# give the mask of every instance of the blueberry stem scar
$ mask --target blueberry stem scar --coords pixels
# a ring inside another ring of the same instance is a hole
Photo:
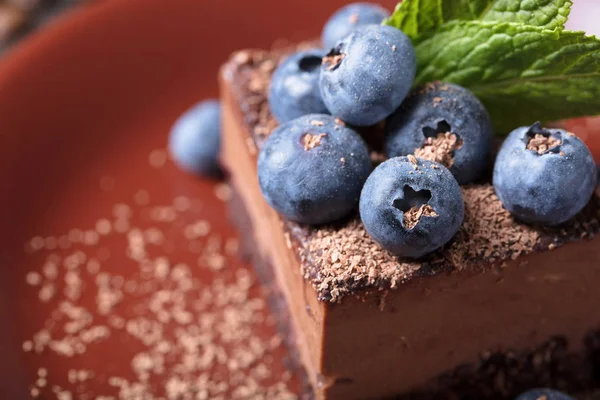
[[[415,155],[419,158],[440,163],[450,169],[454,164],[454,152],[462,147],[463,143],[461,138],[455,133],[453,133],[450,125],[446,120],[442,120],[437,123],[437,128],[427,127],[423,127],[422,131],[425,139],[421,148],[415,150]]]
[[[428,127],[423,127],[422,131],[425,138],[434,138],[440,134],[451,132],[452,132],[452,129],[449,123],[445,120],[440,120],[437,124],[436,128]]]
[[[403,223],[405,228],[411,230],[417,225],[424,216],[431,217],[437,217],[438,215],[433,208],[428,203],[432,197],[430,190],[422,190],[416,191],[408,185],[405,185],[403,189],[403,197],[395,199],[393,202],[393,206],[404,213]]]
[[[540,122],[537,122],[531,126],[527,133],[527,143],[526,145],[527,149],[533,151],[539,155],[545,154],[551,151],[553,152],[557,152],[562,142],[559,138],[554,137],[551,131],[549,131],[543,128]]]
[[[342,61],[345,57],[345,54],[341,52],[341,48],[333,48],[322,60],[322,65],[328,65],[328,70],[330,71],[334,70],[339,67]]]
[[[327,135],[324,133],[320,134],[316,134],[306,133],[302,138],[302,142],[304,146],[304,150],[308,151],[313,149],[321,145],[321,140]]]

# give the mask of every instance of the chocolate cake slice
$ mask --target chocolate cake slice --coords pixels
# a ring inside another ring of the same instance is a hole
[[[600,371],[597,350],[600,338],[596,330],[600,321],[600,239],[593,239],[599,229],[600,201],[597,195],[575,219],[558,228],[539,228],[516,222],[502,206],[489,183],[461,187],[465,203],[465,220],[458,234],[444,248],[416,262],[396,258],[382,249],[368,236],[357,215],[334,225],[313,228],[284,220],[263,200],[257,178],[257,152],[277,123],[271,116],[266,99],[269,80],[282,52],[244,51],[234,54],[221,70],[221,89],[223,108],[223,161],[236,196],[231,205],[232,214],[244,236],[249,253],[271,290],[276,312],[317,399],[362,399],[387,397],[453,399],[506,399],[534,386],[548,386],[571,391],[593,387]]]

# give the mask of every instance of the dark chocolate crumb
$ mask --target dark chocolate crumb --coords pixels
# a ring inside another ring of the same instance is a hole
[[[319,134],[312,134],[308,133],[303,136],[302,141],[303,139],[304,150],[308,151],[320,146],[322,140],[326,135],[325,133]]]
[[[404,213],[404,225],[406,229],[411,230],[420,222],[423,217],[438,217],[438,215],[430,204],[424,204],[419,207],[415,206],[408,211]]]
[[[449,132],[444,133],[439,133],[434,137],[427,137],[422,147],[416,150],[415,151],[415,156],[419,158],[440,163],[450,169],[454,163],[454,152],[462,147],[462,141],[456,134]]]
[[[333,50],[333,51],[323,58],[322,63],[324,65],[328,65],[328,70],[331,71],[338,67],[342,61],[345,57],[345,54]]]
[[[541,155],[550,150],[560,145],[561,141],[555,138],[550,135],[547,136],[542,134],[536,133],[534,137],[530,138],[527,145],[527,149],[534,151]]]

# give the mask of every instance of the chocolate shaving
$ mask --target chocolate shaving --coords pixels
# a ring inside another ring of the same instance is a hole
[[[541,155],[550,150],[560,145],[561,145],[561,141],[555,138],[550,135],[545,135],[536,133],[534,137],[530,138],[527,145],[527,149],[534,151]]]
[[[331,52],[331,53],[324,57],[322,61],[323,66],[324,65],[328,65],[328,70],[331,71],[333,70],[340,65],[342,61],[345,57],[345,54],[336,52]]]
[[[437,217],[439,216],[435,211],[431,205],[424,204],[419,207],[415,206],[408,211],[404,213],[404,217],[403,221],[405,229],[411,230],[420,222],[423,217]]]
[[[304,150],[308,151],[313,149],[321,145],[321,141],[326,135],[325,133],[319,134],[318,135],[307,133],[302,138],[303,143],[304,147]]]
[[[434,137],[427,137],[422,147],[415,150],[415,156],[422,159],[439,163],[449,168],[453,166],[454,162],[454,151],[460,149],[462,146],[462,140],[455,134],[448,132],[444,133],[439,133]]]

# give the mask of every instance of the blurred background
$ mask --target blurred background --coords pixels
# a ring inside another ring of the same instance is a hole
[[[55,20],[73,7],[104,0],[0,0],[0,52],[5,52],[30,33],[42,28]],[[573,0],[573,8],[568,26],[570,29],[583,30],[591,34],[600,35],[600,25],[598,21],[600,16],[600,0]]]
[[[0,3],[0,51],[4,52],[28,34],[52,22],[66,11],[75,6],[90,2],[90,0],[2,0]]]
[[[576,30],[582,30],[594,35],[600,35],[600,25],[599,21],[600,15],[600,1],[596,0],[573,0],[573,8],[570,16],[570,20],[567,26],[569,29]]]

